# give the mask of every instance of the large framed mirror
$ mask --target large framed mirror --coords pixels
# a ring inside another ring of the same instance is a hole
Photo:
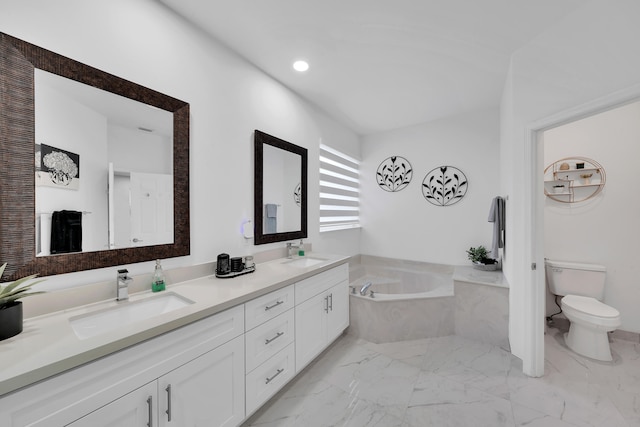
[[[296,145],[255,129],[254,138],[254,212],[255,230],[254,241],[256,245],[305,238],[307,237],[307,149]]]
[[[189,174],[189,104],[169,96],[57,54],[0,32],[0,263],[8,263],[2,281],[36,273],[45,276],[186,255],[190,253]]]

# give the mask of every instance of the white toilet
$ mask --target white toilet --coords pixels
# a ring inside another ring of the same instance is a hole
[[[612,359],[607,333],[621,326],[620,311],[601,302],[604,296],[606,268],[600,265],[547,260],[545,262],[547,283],[552,294],[564,296],[561,301],[562,311],[570,322],[569,332],[565,336],[565,342],[570,349],[579,354],[601,361],[611,361]]]

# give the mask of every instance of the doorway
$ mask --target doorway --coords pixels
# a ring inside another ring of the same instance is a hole
[[[528,172],[529,188],[531,193],[525,201],[532,213],[529,234],[531,238],[531,245],[529,249],[532,256],[531,282],[525,284],[525,295],[531,296],[527,302],[525,356],[523,360],[523,369],[526,374],[532,376],[542,376],[544,372],[544,339],[547,293],[546,289],[544,265],[545,251],[545,220],[544,171],[545,167],[544,142],[544,133],[556,128],[607,112],[614,109],[636,102],[640,99],[640,88],[634,88],[629,90],[616,93],[565,111],[532,124],[527,128],[528,146],[526,163],[531,168]]]

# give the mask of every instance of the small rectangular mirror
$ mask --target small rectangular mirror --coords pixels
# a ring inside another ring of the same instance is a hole
[[[254,149],[255,155],[254,162],[254,201],[255,245],[304,238],[307,236],[307,149],[301,147],[255,129],[254,140]]]

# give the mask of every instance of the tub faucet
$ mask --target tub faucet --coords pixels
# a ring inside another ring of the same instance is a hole
[[[128,300],[128,284],[134,279],[128,276],[128,269],[122,269],[118,271],[117,280],[116,299],[117,301]]]
[[[369,287],[371,287],[372,283],[373,282],[367,282],[361,287],[360,292],[360,294],[364,296]]]

